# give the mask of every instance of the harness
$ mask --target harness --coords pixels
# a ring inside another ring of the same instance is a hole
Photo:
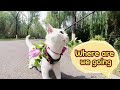
[[[63,54],[66,49],[66,47],[63,47],[63,48],[60,54],[53,51],[48,47],[46,47],[48,46],[43,43],[43,46],[39,46],[36,44],[33,45],[37,48],[35,49],[30,51],[29,54],[31,57],[32,58],[33,57],[37,57],[37,59],[35,59],[35,63],[34,64],[35,66],[39,66],[39,63],[41,60],[43,56],[50,64],[54,64],[58,62],[61,58],[61,55],[63,55]],[[56,54],[60,55],[60,57],[57,59],[53,59],[49,54],[47,51],[47,49],[51,50],[54,54]]]
[[[61,53],[59,58],[57,59],[53,59],[49,54],[47,51],[46,47],[45,49],[45,54],[47,57],[47,61],[51,64],[55,64],[56,63],[61,59],[61,55],[63,55],[63,52]],[[54,54],[59,54],[57,53],[56,53]],[[49,47],[48,49],[50,49]],[[52,52],[53,52],[53,51],[52,50]]]

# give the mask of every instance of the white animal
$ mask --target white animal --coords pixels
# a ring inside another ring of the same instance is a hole
[[[48,23],[47,34],[45,39],[46,49],[47,52],[53,60],[60,59],[61,57],[61,53],[63,48],[69,40],[68,36],[64,30],[60,29],[54,28],[49,24]],[[60,63],[60,60],[57,62],[51,64],[49,61],[44,58],[43,58],[40,63],[41,65],[41,71],[43,79],[51,79],[49,76],[49,70],[53,69],[51,70],[53,70],[55,74],[57,79],[61,79]],[[29,48],[29,51],[33,49],[34,48],[36,47],[29,41],[29,39],[30,35],[29,34],[26,38],[26,43]],[[36,58],[31,58],[29,57],[30,60],[29,65],[28,67],[31,68],[33,67],[33,64],[35,60],[34,59]]]

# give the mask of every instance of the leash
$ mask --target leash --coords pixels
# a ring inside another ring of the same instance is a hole
[[[81,19],[71,25],[64,30],[66,30],[71,27],[75,24],[81,21],[88,16],[95,13],[95,11],[93,11],[93,12],[88,14],[88,15],[85,16]]]

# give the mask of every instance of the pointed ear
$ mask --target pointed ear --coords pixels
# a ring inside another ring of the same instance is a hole
[[[49,33],[53,32],[53,28],[49,23],[47,27],[47,32]]]

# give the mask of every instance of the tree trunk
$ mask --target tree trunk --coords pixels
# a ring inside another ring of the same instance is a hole
[[[108,11],[106,15],[105,13],[105,17],[106,19],[107,18],[106,20],[105,18],[105,36],[106,40],[108,40],[108,22],[107,22],[108,16]]]
[[[29,34],[29,24],[27,30],[28,28],[27,32],[27,35],[29,35]]]
[[[72,27],[72,40],[75,40],[75,34],[76,24],[74,24]],[[72,16],[72,23],[75,23],[76,22],[76,11],[73,11],[71,12]]]
[[[60,28],[61,28],[60,21],[59,22],[60,18],[60,11],[58,11],[58,19],[59,23],[58,21],[59,27]]]
[[[90,32],[90,38],[93,38],[93,26],[94,22],[93,24],[94,18],[93,20],[94,16],[94,12],[92,15],[92,19]]]
[[[17,30],[18,28],[17,29],[18,24],[17,23],[18,23],[17,18],[16,16],[16,40],[17,38],[18,40]]]
[[[33,21],[33,17],[34,17],[32,14],[31,18],[28,18],[28,25],[27,30],[28,28],[27,33],[28,36],[29,34],[29,30],[31,27]],[[30,19],[30,20],[29,21],[29,19]]]
[[[18,39],[18,32],[17,34],[18,28],[18,18],[19,12],[18,12],[15,19],[16,19],[16,39]]]

